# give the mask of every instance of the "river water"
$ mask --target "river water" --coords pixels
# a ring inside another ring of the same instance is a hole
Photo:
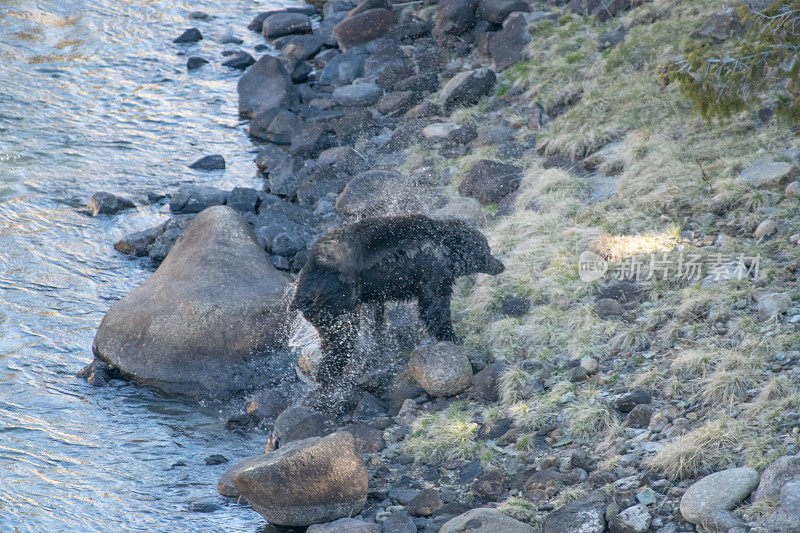
[[[124,383],[97,389],[73,376],[92,359],[91,341],[106,309],[149,276],[145,266],[114,251],[111,245],[125,234],[156,225],[167,217],[166,206],[140,207],[117,216],[88,217],[80,211],[94,192],[104,189],[142,202],[148,192],[166,193],[188,182],[227,188],[238,186],[262,187],[251,158],[257,150],[248,140],[237,114],[236,82],[240,74],[220,66],[223,50],[238,47],[217,42],[227,32],[246,39],[241,48],[250,51],[264,39],[245,29],[254,14],[292,1],[213,0],[1,0],[0,5],[0,531],[260,531],[265,521],[251,510],[224,501],[216,494],[216,483],[228,465],[204,466],[204,457],[218,452],[233,461],[261,453],[264,435],[237,437],[223,428],[231,407],[227,403],[199,405],[168,398]],[[209,153],[223,154],[229,167],[223,172],[192,171],[186,165]],[[199,28],[206,39],[195,45],[177,45],[171,41],[191,25]],[[203,56],[212,63],[189,75],[183,52]],[[209,514],[188,511],[189,501],[216,501],[222,508]],[[207,12],[210,20],[188,20],[191,11]]]

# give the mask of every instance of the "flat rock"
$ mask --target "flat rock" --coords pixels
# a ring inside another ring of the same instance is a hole
[[[646,533],[650,528],[652,522],[652,518],[646,506],[639,504],[634,506],[627,508],[622,511],[609,521],[609,531],[612,533]]]
[[[757,188],[767,188],[783,186],[789,183],[797,174],[797,169],[789,163],[781,162],[775,162],[773,156],[766,156],[759,159],[741,171],[739,178]]]
[[[249,387],[261,380],[278,378],[285,361],[270,351],[282,347],[286,310],[281,302],[288,285],[286,277],[274,268],[257,242],[250,226],[232,208],[220,206],[207,209],[192,220],[165,260],[152,276],[128,295],[113,305],[103,318],[94,340],[93,349],[95,356],[134,381],[158,387],[165,391],[193,395],[227,393]]]
[[[328,522],[358,514],[366,501],[368,481],[366,468],[361,457],[355,454],[353,436],[344,431],[324,437],[315,437],[289,443],[272,452],[265,454],[233,474],[233,485],[262,516],[271,524],[282,526],[301,527],[324,522]]]
[[[470,386],[472,377],[472,368],[468,358],[455,344],[448,342],[438,342],[438,343],[419,347],[411,355],[408,365],[408,372],[421,387],[433,397],[448,397],[458,395]]]
[[[249,53],[241,51],[237,51],[227,60],[222,63],[222,66],[238,70],[245,70],[256,62],[254,58]]]
[[[129,200],[107,192],[97,192],[92,196],[87,204],[87,208],[93,217],[103,214],[115,214],[123,210],[135,207],[135,204]]]
[[[306,33],[311,32],[312,26],[310,18],[302,13],[284,12],[282,13],[276,13],[269,16],[262,22],[262,33],[265,38],[272,39],[288,35]]]
[[[555,510],[545,517],[542,527],[542,533],[603,533],[606,529],[605,511],[607,506],[605,496],[602,492],[596,491],[586,496],[569,503]]]
[[[724,41],[731,37],[744,33],[745,29],[738,15],[736,7],[729,7],[711,16],[698,28],[691,33],[691,37],[696,38],[711,38],[718,41]]]
[[[210,62],[204,58],[197,56],[193,56],[188,58],[187,63],[187,70],[192,71],[190,70],[195,70]]]
[[[343,86],[335,89],[332,95],[333,99],[337,104],[345,106],[367,106],[372,105],[378,102],[383,94],[383,90],[377,85],[373,83],[359,83]]]
[[[210,207],[225,204],[227,200],[228,192],[208,186],[182,185],[170,198],[170,211],[174,213],[198,213]]]
[[[378,524],[365,522],[361,520],[353,518],[342,518],[336,521],[320,524],[315,524],[308,527],[305,533],[381,533],[382,527]]]
[[[239,114],[245,116],[252,117],[265,110],[275,108],[287,108],[299,103],[299,94],[282,62],[277,58],[268,54],[261,57],[239,80],[237,84],[237,89],[239,97]]]
[[[441,533],[535,533],[536,531],[533,527],[501,513],[495,509],[485,508],[476,508],[453,518],[444,524],[438,532]]]
[[[681,498],[680,507],[681,514],[684,519],[694,524],[700,524],[703,516],[707,513],[718,509],[731,510],[749,495],[758,484],[759,476],[754,469],[747,467],[724,470],[707,476],[690,486]]]

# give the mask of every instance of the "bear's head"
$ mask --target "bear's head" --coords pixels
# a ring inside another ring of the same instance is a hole
[[[505,268],[502,262],[492,256],[490,247],[484,235],[479,231],[460,221],[453,221],[449,242],[454,258],[454,272],[457,277],[477,273],[496,275],[503,272]]]

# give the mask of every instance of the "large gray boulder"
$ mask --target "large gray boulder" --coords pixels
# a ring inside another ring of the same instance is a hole
[[[471,385],[472,377],[472,367],[466,355],[454,344],[450,342],[439,342],[435,344],[422,346],[416,349],[409,358],[408,371],[413,378],[426,392],[435,397],[450,397],[462,393]]]
[[[282,298],[288,286],[287,278],[273,267],[248,224],[237,212],[226,206],[214,206],[195,216],[156,272],[138,288],[112,306],[103,319],[95,337],[93,348],[96,357],[137,382],[158,387],[165,391],[190,395],[223,394],[253,386],[259,380],[267,380],[282,368],[282,357],[266,353],[282,347],[287,313]]]
[[[239,98],[239,112],[241,116],[253,117],[266,109],[291,107],[299,103],[299,94],[291,79],[289,74],[279,59],[270,55],[263,55],[239,80],[237,86]]]
[[[680,512],[684,519],[694,524],[700,524],[704,515],[715,510],[731,510],[749,495],[759,482],[759,475],[754,469],[746,467],[723,470],[704,477],[689,487],[682,497],[680,503]]]
[[[345,431],[323,437],[314,437],[289,443],[272,452],[262,455],[257,461],[249,460],[247,467],[235,471],[232,479],[234,488],[245,497],[252,507],[272,525],[299,527],[331,521],[358,514],[366,502],[368,479],[365,465],[360,456],[355,453],[353,436]]]
[[[761,476],[759,484],[753,499],[755,503],[763,502],[769,500],[778,500],[780,496],[780,491],[783,486],[794,478],[800,476],[800,455],[786,456],[778,458],[775,462],[765,469]]]

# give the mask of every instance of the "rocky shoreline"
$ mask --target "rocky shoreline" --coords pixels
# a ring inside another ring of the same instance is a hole
[[[127,236],[113,246],[121,253],[148,258],[158,269],[152,278],[108,311],[94,343],[95,362],[80,374],[96,386],[120,376],[170,392],[193,395],[231,394],[260,385],[239,414],[227,421],[231,431],[269,434],[265,455],[232,466],[219,482],[219,494],[250,506],[274,526],[307,527],[309,532],[596,532],[759,531],[798,530],[794,456],[780,460],[761,474],[750,468],[725,469],[690,485],[644,472],[636,465],[643,455],[664,448],[659,441],[685,423],[675,409],[658,403],[647,388],[633,387],[609,399],[609,410],[624,423],[620,465],[602,464],[589,443],[568,439],[556,426],[542,424],[531,438],[508,417],[494,412],[510,367],[486,354],[420,338],[412,305],[389,309],[392,353],[381,360],[356,363],[341,401],[346,412],[320,413],[301,402],[308,388],[300,378],[312,373],[315,362],[287,349],[294,318],[286,312],[292,277],[305,262],[310,244],[333,226],[367,216],[415,212],[438,218],[461,218],[477,225],[513,214],[526,158],[540,158],[544,168],[566,168],[578,174],[607,163],[599,151],[594,162],[537,153],[536,132],[580,97],[566,95],[563,102],[546,108],[511,87],[498,91],[498,76],[525,58],[535,26],[570,13],[606,20],[642,3],[582,1],[536,3],[523,0],[422,0],[405,2],[330,0],[303,7],[256,14],[247,28],[265,37],[259,60],[241,49],[226,55],[224,66],[244,71],[238,83],[239,113],[249,121],[248,136],[263,146],[254,161],[265,187],[226,190],[186,184],[166,197],[153,196],[152,203],[168,202],[171,218],[160,226]],[[495,461],[456,449],[424,452],[436,460],[418,461],[421,436],[435,441],[437,429],[462,445],[478,435]],[[730,512],[753,492],[752,498],[780,501],[767,530]],[[597,303],[598,313],[623,314],[622,304],[638,298],[627,284],[607,288]],[[555,365],[533,361],[521,371],[527,388],[553,390]],[[135,207],[129,200],[100,192],[86,206],[92,215],[109,215]],[[558,362],[570,383],[583,383],[599,370],[597,360]],[[503,316],[525,316],[532,302],[511,296],[502,301]],[[190,165],[211,172],[225,169],[224,158],[211,154]],[[474,154],[474,162],[463,176],[455,176],[447,161]],[[175,39],[176,46],[189,46],[203,37],[195,27]],[[622,28],[597,45],[607,50],[626,38]],[[483,416],[466,415],[463,407],[470,402],[486,407]],[[491,111],[511,108],[520,119],[509,122]],[[186,68],[200,71],[208,59],[190,56]],[[787,165],[779,181],[793,178],[794,166]]]

